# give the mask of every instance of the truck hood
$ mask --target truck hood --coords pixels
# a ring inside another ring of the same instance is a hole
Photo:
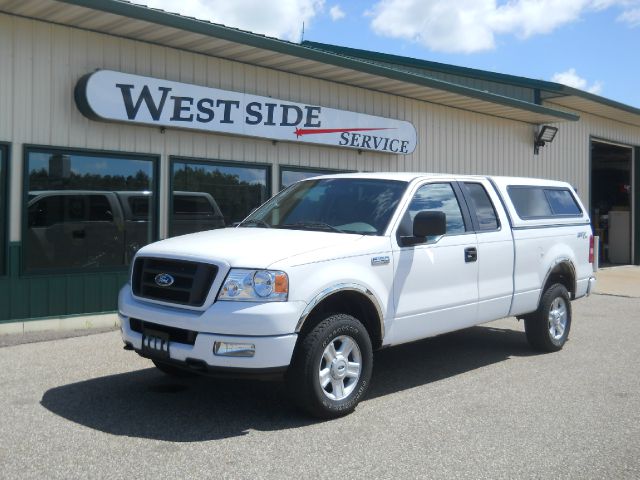
[[[187,260],[224,262],[235,268],[267,268],[271,265],[289,258],[323,249],[331,249],[334,256],[339,256],[338,252],[330,248],[340,245],[340,251],[345,246],[362,238],[362,235],[286,229],[248,228],[224,228],[175,237],[148,245],[139,250],[139,255],[178,258]],[[327,255],[318,255],[326,260]]]

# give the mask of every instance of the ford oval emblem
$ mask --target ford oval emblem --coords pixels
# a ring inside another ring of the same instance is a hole
[[[165,273],[160,273],[155,276],[155,282],[158,286],[163,287],[167,287],[172,285],[175,281],[174,277],[172,275]]]

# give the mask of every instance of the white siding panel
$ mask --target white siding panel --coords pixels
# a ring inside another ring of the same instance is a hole
[[[14,27],[12,17],[0,15],[0,115],[0,141],[9,141],[13,136],[12,102],[13,88],[13,80],[14,56],[13,49],[14,37],[13,33]]]

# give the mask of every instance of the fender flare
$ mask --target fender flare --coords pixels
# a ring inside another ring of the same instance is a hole
[[[384,319],[380,303],[374,293],[366,287],[355,283],[341,283],[327,288],[314,297],[304,310],[301,315],[295,329],[296,334],[300,332],[304,324],[315,307],[328,297],[339,292],[348,291],[357,292],[366,296],[372,303],[378,315],[378,320],[380,331],[380,339],[383,340],[385,335]]]
[[[575,266],[569,257],[558,257],[552,264],[548,270],[542,283],[538,300],[538,306],[544,292],[544,288],[552,273],[555,268],[559,265],[563,264],[567,265],[571,272],[573,277],[573,288],[574,296],[577,289],[577,279]]]

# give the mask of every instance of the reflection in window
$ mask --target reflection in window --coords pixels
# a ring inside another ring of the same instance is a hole
[[[448,183],[432,183],[420,187],[413,197],[408,209],[403,218],[399,230],[400,236],[411,236],[413,233],[413,220],[418,212],[423,211],[441,211],[445,213],[447,226],[446,233],[448,235],[460,234],[465,232],[465,225],[459,204],[451,185]]]
[[[471,198],[472,202],[471,206],[475,211],[479,223],[478,228],[481,231],[487,231],[499,229],[499,224],[494,207],[484,187],[478,183],[464,183],[465,187]]]
[[[172,179],[173,193],[170,223],[170,235],[173,236],[230,226],[242,220],[254,209],[266,201],[269,195],[267,167],[222,164],[175,159],[172,164]]]
[[[366,235],[382,235],[386,228],[406,188],[406,182],[378,179],[340,178],[327,178],[301,182],[281,192],[250,216],[242,226],[247,227],[258,227],[283,228],[351,233]]]
[[[116,156],[105,154],[39,149],[27,150],[27,180],[28,184],[27,221],[25,232],[25,271],[61,268],[78,268],[123,267],[127,265],[137,250],[155,239],[155,219],[148,206],[149,202],[156,202],[152,192],[154,185],[154,163],[152,159],[136,156]],[[145,212],[135,212],[129,205],[137,199],[147,203]]]
[[[554,215],[579,215],[582,213],[575,199],[567,189],[546,189],[545,192]]]
[[[515,208],[518,214],[521,218],[540,217],[549,217],[552,213],[544,192],[542,188],[534,187],[508,187],[508,193]]]
[[[339,173],[339,172],[332,170],[298,168],[284,166],[280,168],[280,188],[283,189],[299,181],[318,176]]]
[[[7,153],[6,148],[2,145],[0,145],[0,275],[4,274],[6,262],[5,258],[6,248],[6,241],[7,231],[6,227],[7,223],[7,208],[6,204],[7,194],[7,184],[6,173]]]
[[[566,188],[548,188],[533,186],[508,186],[508,192],[509,196],[518,214],[522,218],[550,217],[555,216],[580,216],[582,212],[570,190]]]

